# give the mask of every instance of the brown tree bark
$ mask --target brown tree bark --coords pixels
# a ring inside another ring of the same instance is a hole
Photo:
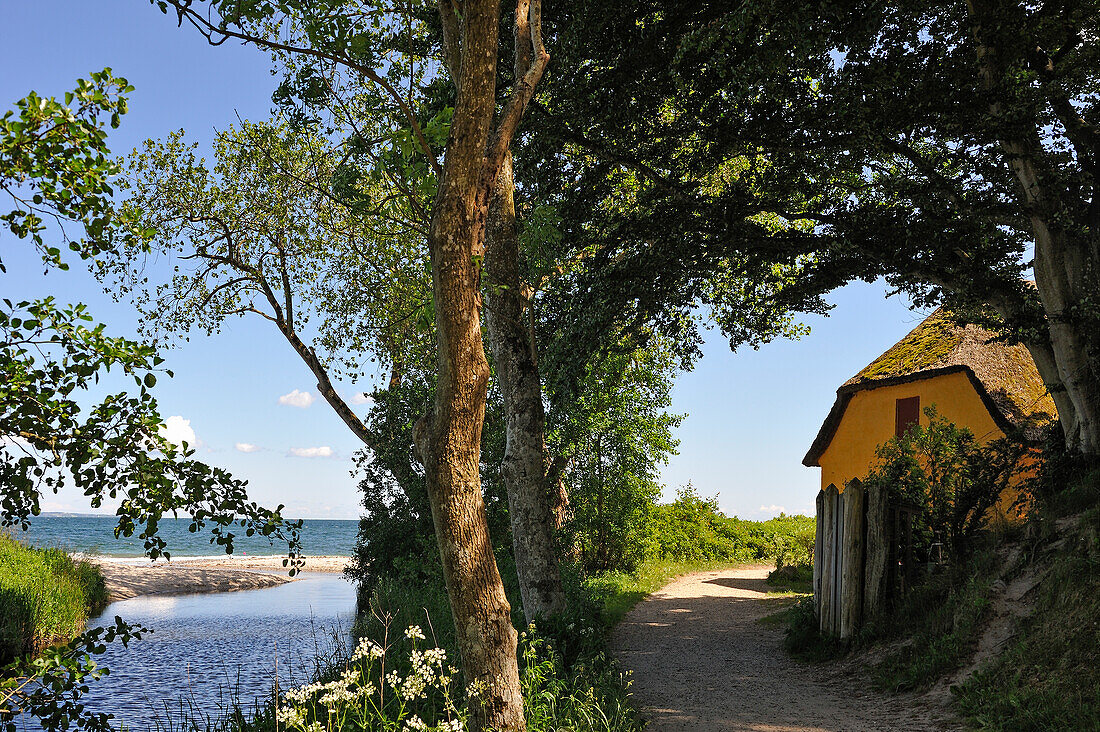
[[[457,100],[437,195],[433,208],[429,238],[438,344],[437,366],[438,380],[433,408],[418,424],[414,435],[426,473],[432,511],[466,682],[477,690],[470,703],[475,729],[525,730],[516,652],[517,636],[490,540],[479,471],[480,447],[489,372],[481,337],[479,286],[487,192],[484,184],[485,160],[495,105],[495,67],[499,5],[489,0],[469,0],[463,9],[462,58],[456,78]]]
[[[433,409],[416,424],[415,439],[425,468],[433,516],[466,681],[476,690],[469,706],[474,730],[522,731],[526,729],[516,655],[517,637],[490,541],[481,484],[479,462],[489,371],[482,341],[480,315],[480,279],[489,202],[514,133],[549,58],[541,41],[541,0],[517,2],[515,20],[516,47],[527,46],[524,74],[518,78],[494,126],[500,4],[491,0],[465,0],[460,20],[450,0],[439,0],[447,64],[457,88],[455,108],[431,220],[429,240],[437,334],[437,385]]]
[[[540,616],[549,616],[565,611],[566,603],[554,538],[554,517],[546,456],[545,419],[540,376],[530,332],[523,319],[527,304],[519,267],[519,242],[513,197],[514,183],[510,154],[504,160],[489,207],[486,232],[487,330],[505,410],[506,443],[502,471],[507,491],[513,544],[524,614],[529,623]]]

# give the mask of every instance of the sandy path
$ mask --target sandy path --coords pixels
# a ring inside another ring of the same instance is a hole
[[[771,567],[757,566],[694,574],[677,579],[634,608],[614,632],[610,646],[625,667],[633,671],[633,693],[653,732],[730,730],[789,731],[957,730],[946,714],[907,695],[887,696],[875,692],[863,681],[843,673],[790,660],[781,647],[782,631],[759,624],[756,620],[783,607],[783,600],[765,597],[769,587],[764,581]]]
[[[92,558],[100,567],[105,579],[109,596],[112,601],[127,599],[141,595],[170,595],[223,592],[266,588],[276,586],[292,580],[283,566],[281,557],[261,557],[235,556],[215,559],[195,559],[179,558],[170,562],[122,562],[99,558]],[[304,572],[342,572],[348,561],[349,557],[307,557]]]

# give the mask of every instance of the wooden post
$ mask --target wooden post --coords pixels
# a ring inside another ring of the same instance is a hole
[[[844,507],[844,543],[841,550],[843,554],[839,634],[842,639],[850,638],[859,627],[861,616],[863,588],[864,506],[864,492],[860,481],[853,479],[847,486],[842,496]]]
[[[819,490],[816,499],[816,529],[814,546],[813,569],[813,580],[814,606],[820,617],[822,592],[821,594],[824,548],[823,544],[824,538],[824,490]]]
[[[823,515],[824,531],[822,581],[822,600],[819,612],[819,626],[822,633],[831,635],[835,633],[834,628],[836,614],[835,611],[834,594],[837,581],[836,571],[837,567],[836,554],[836,525],[837,507],[839,495],[836,486],[831,484],[824,492],[824,508]]]
[[[835,524],[833,585],[832,600],[832,624],[831,633],[838,636],[840,632],[841,605],[843,589],[844,568],[845,522],[846,505],[842,493],[838,493],[834,520]]]
[[[866,559],[864,575],[863,615],[865,621],[874,620],[882,610],[885,598],[889,558],[888,501],[887,491],[880,485],[874,482],[867,487],[865,494],[867,530],[866,535]]]

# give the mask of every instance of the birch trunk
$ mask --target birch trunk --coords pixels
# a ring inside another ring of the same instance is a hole
[[[1100,334],[1090,333],[1073,315],[1074,311],[1096,296],[1095,278],[1100,274],[1100,260],[1089,252],[1085,243],[1069,242],[1063,232],[1052,233],[1044,223],[1036,225],[1035,269],[1036,282],[1046,315],[1054,359],[1067,397],[1073,406],[1074,422],[1066,431],[1067,446],[1090,456],[1100,455],[1100,345]]]
[[[524,321],[525,304],[519,266],[519,245],[513,196],[514,184],[510,153],[504,160],[489,207],[486,231],[486,266],[488,299],[486,307],[487,330],[504,405],[506,441],[502,472],[507,491],[513,546],[524,613],[527,621],[564,612],[566,604],[554,539],[554,514],[551,504],[551,488],[547,473],[545,438],[545,417],[540,376],[530,332]]]
[[[1073,207],[1064,206],[1065,191],[1048,184],[1052,177],[1037,127],[1029,129],[1015,122],[999,140],[1006,161],[1018,181],[1035,240],[1034,272],[1046,319],[1051,354],[1065,395],[1055,394],[1057,407],[1068,412],[1062,417],[1067,447],[1090,456],[1100,455],[1100,334],[1096,334],[1095,316],[1087,313],[1100,284],[1100,246],[1095,235],[1095,222],[1075,222],[1067,212]],[[968,0],[982,89],[990,93],[989,110],[993,123],[1001,123],[1007,117],[999,88],[1006,72],[996,34],[998,30],[998,9],[980,0]],[[1049,99],[1056,111],[1072,111],[1072,105],[1067,98]],[[1037,366],[1050,372],[1050,364],[1036,359]],[[1075,121],[1062,118],[1068,133]],[[1076,148],[1079,142],[1070,135],[1070,140]]]

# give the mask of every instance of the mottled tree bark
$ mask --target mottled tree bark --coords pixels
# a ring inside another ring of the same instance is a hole
[[[1037,227],[1034,268],[1036,281],[1046,314],[1053,354],[1065,393],[1073,407],[1073,421],[1066,431],[1067,446],[1090,456],[1100,456],[1100,340],[1100,334],[1089,332],[1074,314],[1074,310],[1095,299],[1098,291],[1095,284],[1100,272],[1100,258],[1090,255],[1083,243],[1067,241],[1065,235],[1057,236],[1047,233],[1044,227]]]
[[[432,214],[429,239],[437,336],[437,386],[432,410],[417,423],[414,438],[425,468],[432,513],[466,681],[475,689],[469,704],[473,729],[518,732],[526,729],[516,653],[518,637],[511,623],[509,606],[491,547],[480,477],[480,443],[485,411],[489,371],[481,336],[480,281],[488,205],[517,126],[549,59],[541,40],[541,6],[539,0],[518,0],[516,7],[516,45],[528,44],[525,73],[516,81],[494,127],[500,3],[490,0],[465,0],[460,19],[451,0],[439,0],[446,60],[457,90],[454,112]]]
[[[489,207],[486,232],[487,330],[505,410],[506,443],[502,471],[507,491],[513,544],[524,614],[528,621],[565,611],[566,602],[554,539],[554,515],[551,505],[551,487],[548,481],[545,438],[545,417],[540,376],[530,332],[525,323],[526,296],[519,268],[519,243],[513,196],[514,185],[511,160],[509,155],[503,163]]]

